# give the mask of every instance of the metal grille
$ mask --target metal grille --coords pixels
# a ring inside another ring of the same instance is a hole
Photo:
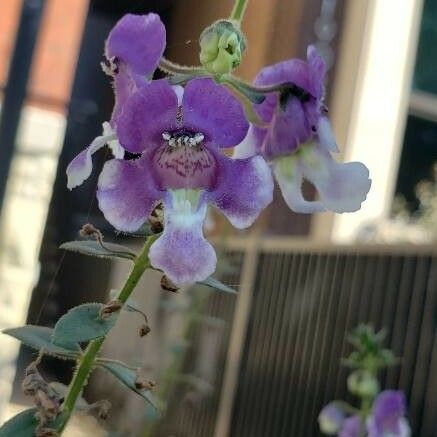
[[[340,361],[350,351],[345,339],[346,333],[360,322],[372,323],[378,329],[384,327],[388,330],[387,344],[401,358],[400,365],[381,375],[383,387],[404,389],[409,400],[409,416],[413,426],[413,435],[428,437],[437,435],[434,416],[437,406],[437,338],[436,334],[437,284],[437,255],[432,251],[391,248],[331,248],[326,250],[307,248],[288,249],[283,251],[271,247],[259,249],[253,282],[253,292],[242,356],[236,385],[232,415],[227,434],[216,433],[216,437],[286,437],[309,437],[319,435],[317,427],[317,414],[325,403],[336,398],[347,398],[346,389],[347,370],[341,366]],[[216,379],[214,396],[197,407],[179,406],[174,436],[213,437],[219,397],[217,392],[223,384],[223,371],[218,371]],[[216,301],[216,310],[224,319],[232,317],[233,305],[220,307],[222,303]],[[217,369],[225,368],[225,354],[220,354]],[[227,335],[222,340],[226,348]]]

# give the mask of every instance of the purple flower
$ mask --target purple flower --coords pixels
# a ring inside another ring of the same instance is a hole
[[[331,435],[337,435],[342,426],[345,419],[345,414],[343,410],[334,402],[325,406],[320,413],[318,417],[319,426],[321,431],[326,434]]]
[[[404,394],[400,391],[391,390],[387,390],[380,393],[373,404],[373,409],[371,417],[367,420],[368,436],[371,437],[408,437],[411,433],[408,423],[404,416],[406,412],[406,403]]]
[[[178,285],[203,280],[215,271],[216,257],[213,247],[204,239],[202,230],[208,202],[221,210],[235,227],[243,228],[252,224],[262,209],[272,201],[273,182],[269,168],[261,156],[234,160],[222,154],[219,148],[235,146],[245,137],[248,127],[241,105],[227,90],[210,79],[191,80],[184,89],[170,86],[166,80],[154,81],[141,89],[126,101],[117,122],[117,131],[121,143],[126,150],[143,155],[137,160],[111,160],[106,163],[99,179],[97,196],[100,208],[109,222],[121,231],[135,231],[144,223],[158,201],[162,200],[165,206],[164,229],[163,235],[151,246],[149,255],[153,266],[164,271],[171,281]]]
[[[340,437],[362,437],[364,434],[364,425],[362,419],[358,416],[351,416],[344,421],[341,429],[338,435]]]
[[[113,78],[115,101],[113,112],[109,123],[103,123],[103,134],[95,138],[89,146],[75,157],[67,168],[67,188],[72,189],[80,185],[90,176],[92,169],[92,155],[107,144],[110,148],[115,158],[122,159],[124,155],[124,150],[119,144],[115,131],[118,118],[127,99],[141,87],[146,85],[150,80],[157,66],[165,48],[166,40],[165,28],[158,15],[154,14],[140,15],[127,14],[114,26],[107,39],[105,47],[106,62],[102,65],[105,72]]]
[[[362,163],[356,162],[341,164],[332,159],[331,153],[339,151],[323,104],[324,90],[325,65],[315,48],[310,46],[308,50],[307,61],[296,59],[286,61],[264,68],[257,76],[255,84],[259,86],[278,85],[282,83],[294,83],[294,89],[280,99],[278,92],[267,95],[265,101],[255,106],[255,110],[263,121],[270,125],[266,128],[251,126],[245,140],[237,148],[235,157],[246,157],[257,153],[269,160],[285,200],[290,208],[297,212],[310,213],[327,210],[338,212],[350,212],[358,210],[365,199],[371,184],[368,170]],[[319,200],[311,201],[304,199],[301,188],[304,178],[312,183],[318,192]]]

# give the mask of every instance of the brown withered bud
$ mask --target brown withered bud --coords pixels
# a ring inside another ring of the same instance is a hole
[[[114,300],[109,302],[101,309],[100,313],[100,317],[103,319],[110,317],[113,313],[119,312],[123,306],[122,302],[118,300]]]
[[[164,219],[163,214],[163,205],[161,201],[153,210],[148,219],[151,227],[152,232],[156,234],[162,232],[163,230],[163,223]]]
[[[37,427],[37,428],[35,431],[35,436],[38,437],[59,437],[59,434],[56,430],[48,428],[42,427]]]
[[[139,390],[152,390],[156,385],[157,384],[153,381],[147,380],[138,375],[135,381],[135,387]]]
[[[89,405],[88,410],[90,412],[96,412],[98,418],[102,420],[106,420],[108,418],[109,414],[109,410],[110,410],[112,406],[109,400],[101,400]]]
[[[161,279],[161,288],[164,290],[172,292],[176,292],[180,289],[174,284],[173,284],[171,280],[165,275],[163,275]]]
[[[60,399],[56,394],[42,390],[37,390],[37,391],[34,397],[34,402],[40,413],[40,417],[46,422],[55,419],[59,413],[60,409]]]
[[[102,240],[103,236],[100,230],[98,229],[93,225],[89,223],[85,224],[85,226],[84,224],[79,232],[80,236],[87,238],[91,237],[96,239],[97,240]]]
[[[139,331],[139,335],[140,337],[144,337],[145,336],[151,332],[151,328],[146,324],[144,324],[140,326]]]

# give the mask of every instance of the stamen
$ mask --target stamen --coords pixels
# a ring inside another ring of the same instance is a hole
[[[166,131],[162,133],[162,137],[168,144],[171,148],[186,146],[191,147],[195,147],[202,143],[205,137],[202,133],[186,134],[188,133],[170,133]]]

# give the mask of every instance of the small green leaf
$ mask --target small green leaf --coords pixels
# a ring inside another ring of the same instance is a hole
[[[222,283],[218,280],[211,276],[203,281],[198,282],[198,284],[204,285],[218,290],[221,291],[234,294],[237,292],[233,289]]]
[[[73,347],[62,347],[58,345],[54,345],[51,340],[54,330],[50,328],[46,327],[30,325],[27,325],[22,327],[7,329],[3,330],[3,333],[17,339],[26,345],[37,350],[43,349],[46,353],[65,358],[74,359],[79,356],[79,349],[77,345],[73,345]]]
[[[98,241],[90,240],[80,240],[76,241],[72,241],[61,244],[59,248],[69,251],[77,252],[83,254],[103,258],[119,258],[133,260],[137,257],[130,249],[124,246],[112,243],[105,243],[102,246]]]
[[[32,408],[33,409],[28,409],[18,414],[3,424],[0,428],[0,437],[34,437],[36,428],[38,426],[38,422],[35,417],[36,409]]]
[[[70,348],[78,343],[88,341],[97,338],[105,336],[114,325],[116,321],[116,315],[112,315],[106,318],[101,318],[100,313],[104,305],[100,303],[88,303],[73,308],[59,319],[55,326],[52,338],[54,344],[65,347]]]
[[[136,388],[135,383],[137,376],[136,371],[131,368],[126,366],[121,363],[117,362],[103,361],[98,360],[98,365],[105,369],[117,378],[121,382],[130,389],[136,393],[148,402],[155,408],[157,409],[156,403],[150,390],[140,390]]]

